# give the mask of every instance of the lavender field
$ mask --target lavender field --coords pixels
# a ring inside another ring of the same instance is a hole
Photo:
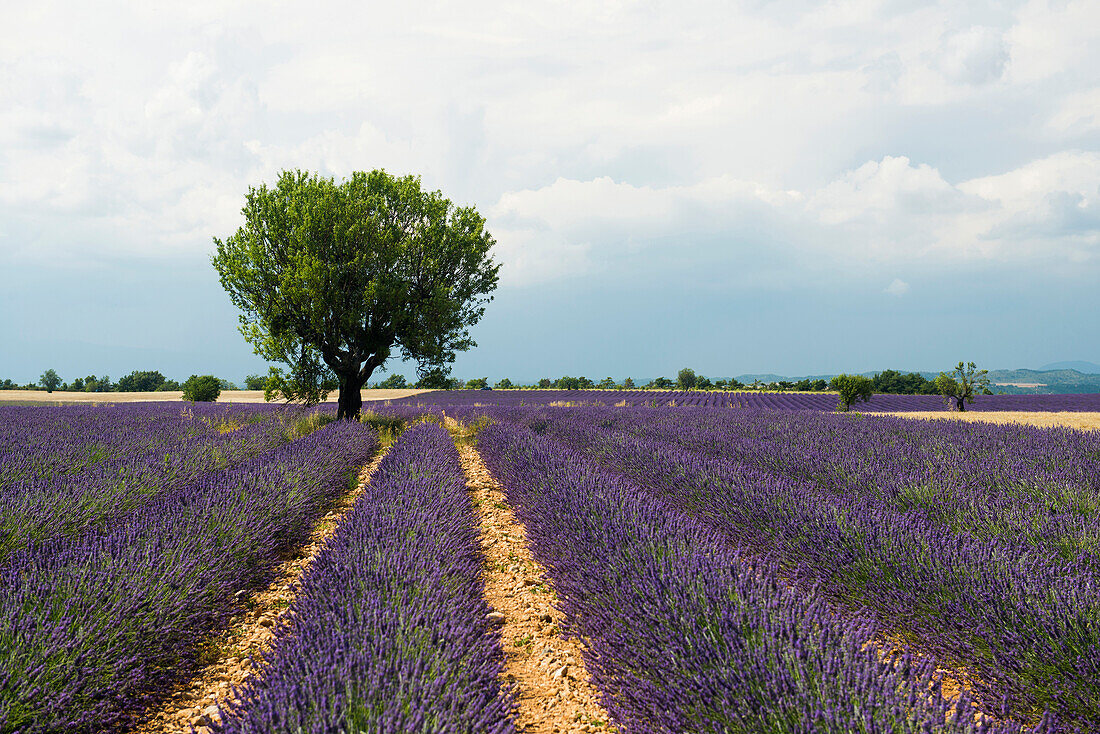
[[[837,407],[837,395],[833,393],[789,393],[755,392],[622,390],[455,390],[424,393],[392,401],[396,404],[456,406],[529,406],[542,405],[587,406],[713,407],[791,410],[832,411]],[[1100,394],[1052,394],[1048,395],[1002,395],[980,396],[966,409],[976,411],[1053,411],[1100,412]],[[866,412],[947,411],[942,396],[926,395],[897,395],[875,394],[870,401],[857,403],[853,409]]]
[[[1100,728],[1100,433],[835,413],[809,403],[832,395],[726,394],[797,402],[800,406],[691,406],[689,393],[629,393],[606,393],[609,404],[576,406],[600,392],[468,391],[415,396],[360,424],[266,406],[146,405],[0,409],[0,732],[149,731],[147,717],[171,691],[203,670],[211,641],[235,624],[252,593],[272,581],[278,561],[302,542],[385,443],[392,442],[377,469],[294,587],[294,595],[255,671],[202,725],[212,732],[517,731],[516,701],[527,694],[505,666],[521,643],[500,638],[483,594],[484,565],[476,514],[451,435],[431,422],[444,414],[473,428],[473,445],[501,486],[565,618],[559,633],[583,639],[585,666],[609,718],[585,729],[630,732],[1089,732]],[[1071,396],[995,396],[1030,401]]]

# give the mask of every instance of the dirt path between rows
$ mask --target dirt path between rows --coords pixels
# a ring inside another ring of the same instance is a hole
[[[246,599],[246,611],[233,619],[229,628],[219,634],[203,653],[204,667],[189,681],[178,686],[166,702],[148,714],[144,723],[135,729],[138,734],[188,734],[193,726],[199,734],[211,734],[210,725],[219,722],[218,705],[228,708],[240,702],[233,698],[233,688],[239,688],[259,665],[270,647],[276,625],[296,596],[297,584],[334,532],[343,515],[348,512],[365,489],[387,450],[384,446],[375,458],[361,471],[356,488],[344,494],[337,503],[316,525],[306,543],[278,568],[276,579],[267,588],[250,595],[245,590],[237,593]]]
[[[480,539],[485,558],[484,575],[485,597],[499,622],[501,643],[505,653],[504,681],[514,686],[517,709],[517,730],[526,734],[543,734],[614,731],[606,711],[599,705],[597,692],[590,682],[583,658],[581,641],[563,637],[558,629],[563,614],[555,606],[556,598],[544,570],[531,556],[524,526],[518,522],[507,503],[500,484],[493,478],[476,449],[466,443],[462,427],[448,417],[447,428],[455,435],[466,480],[480,518]]]

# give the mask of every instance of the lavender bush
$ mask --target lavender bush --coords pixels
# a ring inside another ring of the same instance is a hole
[[[1013,427],[910,423],[897,419],[858,419],[763,412],[735,415],[728,411],[679,412],[543,409],[535,411],[499,411],[497,417],[557,439],[638,482],[647,491],[763,557],[780,560],[791,578],[813,585],[848,607],[870,609],[887,628],[944,661],[971,671],[988,710],[1009,710],[1024,720],[1038,720],[1048,708],[1068,727],[1087,727],[1100,717],[1100,589],[1095,545],[1100,534],[1100,502],[1096,501],[1100,437],[1079,432]],[[965,468],[967,451],[976,448],[977,472]]]
[[[595,465],[561,443],[535,434],[526,426],[497,422],[482,432],[477,446],[525,523],[536,555],[547,567],[567,613],[567,624],[590,643],[585,657],[610,714],[628,731],[831,732],[1020,732],[1016,724],[976,724],[966,695],[952,705],[943,699],[931,663],[904,656],[882,656],[865,643],[876,634],[871,617],[835,615],[815,593],[791,589],[778,581],[774,564],[751,562],[712,530],[668,502]]]
[[[457,453],[449,435],[435,424],[421,424],[406,431],[386,455],[366,490],[304,577],[287,622],[278,627],[273,659],[243,691],[243,704],[221,729],[232,734],[354,732],[513,732],[510,695],[501,685],[502,653],[488,625],[480,578],[481,561],[474,512],[466,493]]]
[[[0,732],[97,731],[123,727],[135,721],[172,681],[188,675],[194,669],[196,648],[241,608],[235,591],[264,585],[271,576],[283,549],[304,539],[312,522],[356,477],[358,469],[378,447],[376,434],[365,426],[340,422],[227,469],[205,474],[115,518],[109,526],[51,538],[15,552],[0,569]]]

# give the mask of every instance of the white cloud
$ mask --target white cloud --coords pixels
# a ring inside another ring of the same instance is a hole
[[[1009,57],[1008,50],[1001,31],[987,27],[975,26],[966,30],[945,35],[941,42],[935,63],[948,78],[961,83],[977,85],[998,80],[1003,74]]]
[[[1048,125],[1052,130],[1058,133],[1081,134],[1100,129],[1100,86],[1092,89],[1074,93],[1068,95],[1059,103],[1057,111],[1049,118]]]
[[[691,256],[750,259],[758,254],[827,261],[847,252],[867,263],[1030,260],[1046,256],[1088,260],[1096,255],[1096,153],[1085,149],[1097,127],[1098,6],[1093,2],[1028,3],[991,12],[960,4],[888,3],[860,0],[797,6],[694,0],[673,7],[638,3],[507,5],[499,3],[365,5],[321,0],[311,6],[203,2],[161,7],[121,1],[94,8],[57,2],[6,4],[0,14],[0,220],[6,224],[0,252],[27,258],[161,254],[199,256],[236,225],[244,191],[289,166],[341,175],[363,167],[422,173],[426,184],[487,212],[505,263],[506,282],[519,283],[605,269],[637,252],[678,254],[691,240],[702,242]],[[940,138],[957,130],[963,146],[974,135],[964,163]],[[1051,110],[1033,130],[1029,110]],[[1019,150],[1038,150],[1029,164],[1012,157]]]
[[[896,297],[902,297],[910,291],[910,287],[908,283],[895,277],[891,282],[883,291],[883,292]]]
[[[1040,264],[1060,260],[1085,261],[1100,256],[1100,154],[1064,152],[998,175],[951,184],[934,168],[896,156],[868,162],[813,192],[780,191],[755,183],[726,178],[707,180],[690,186],[638,187],[603,177],[589,181],[559,179],[546,187],[505,194],[491,210],[490,224],[501,229],[499,239],[513,278],[520,283],[562,277],[578,272],[609,272],[635,255],[650,259],[674,242],[686,239],[698,243],[683,256],[703,263],[752,262],[765,249],[796,255],[797,264],[843,268],[887,268],[898,262],[931,269],[966,263]],[[900,296],[909,286],[896,279],[885,291]]]

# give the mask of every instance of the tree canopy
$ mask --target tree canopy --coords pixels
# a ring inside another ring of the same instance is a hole
[[[52,393],[53,390],[58,388],[63,383],[58,373],[54,369],[50,368],[45,371],[39,378],[39,384],[43,386],[48,393]]]
[[[274,372],[267,383],[273,391],[311,401],[323,399],[334,383],[340,387],[338,418],[358,417],[362,404],[360,391],[372,373],[396,353],[417,363],[420,378],[444,378],[457,353],[475,345],[467,329],[479,321],[498,281],[499,266],[489,256],[495,241],[485,229],[485,219],[472,207],[456,207],[439,192],[423,191],[418,176],[395,177],[381,170],[354,173],[342,182],[299,171],[284,172],[273,187],[250,188],[242,211],[246,224],[224,241],[216,238],[213,264],[232,301],[241,311],[241,331],[259,356],[288,365],[289,373]]]
[[[830,386],[839,393],[839,403],[838,408],[844,411],[849,411],[852,404],[858,401],[869,401],[873,394],[873,383],[869,378],[859,375],[840,374],[831,379]]]
[[[950,374],[941,372],[934,382],[936,387],[945,398],[946,403],[950,407],[952,399],[958,411],[966,411],[966,403],[973,403],[974,395],[982,391],[988,392],[989,379],[987,376],[988,370],[977,370],[975,362],[963,363],[961,360]]]

